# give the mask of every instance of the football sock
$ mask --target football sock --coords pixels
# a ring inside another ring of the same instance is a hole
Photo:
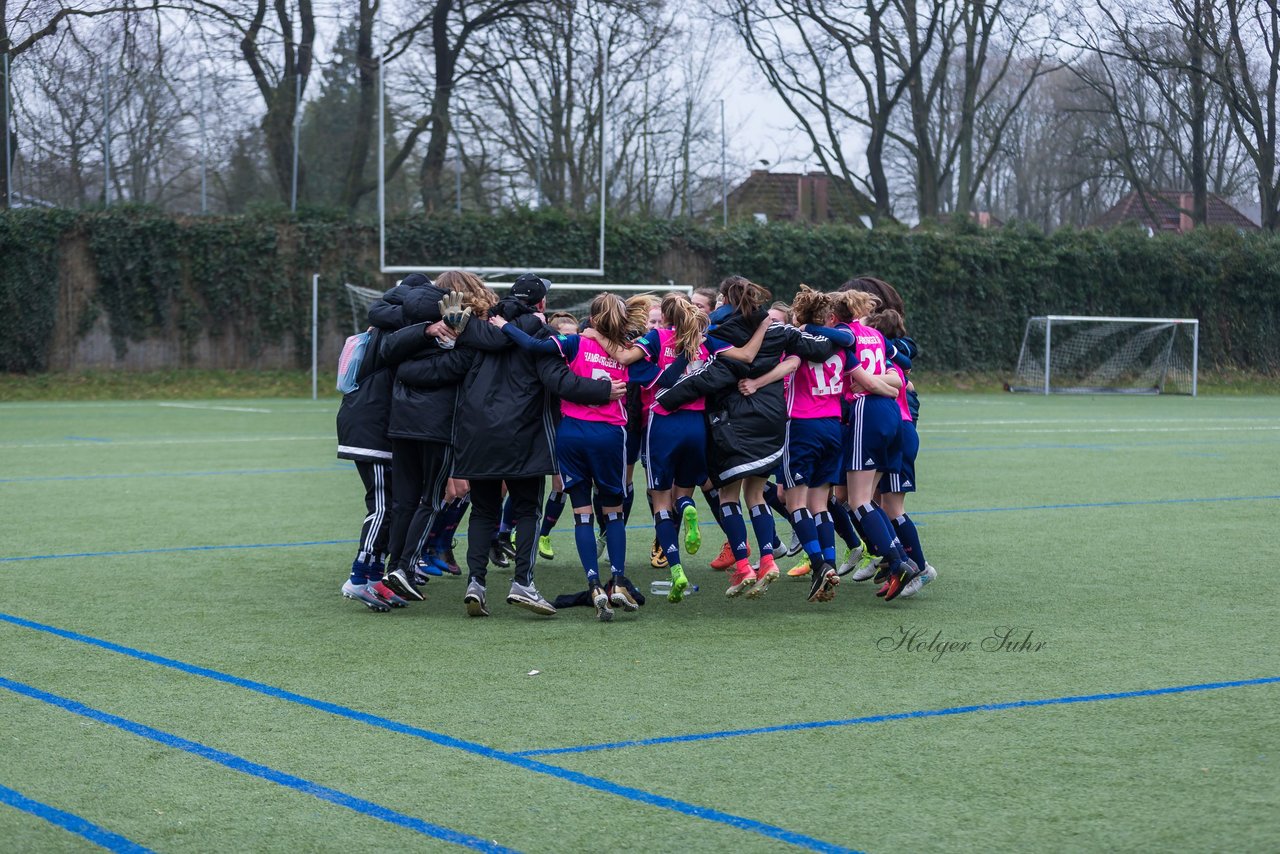
[[[677,499],[675,503],[675,515],[680,517],[683,513],[685,508],[689,506],[696,506],[696,505],[692,497],[685,496]]]
[[[575,512],[574,517],[575,525],[574,530],[576,547],[586,575],[589,586],[599,584],[598,561],[595,532],[592,514]]]
[[[751,520],[754,533],[760,548],[760,554],[762,558],[766,555],[773,556],[773,544],[776,537],[776,529],[773,514],[766,504],[760,504],[751,507]]]
[[[719,502],[721,526],[725,533],[736,560],[745,561],[748,556],[746,525],[742,517],[740,504],[736,502]]]
[[[854,509],[854,517],[860,525],[873,552],[890,560],[892,564],[901,560],[901,547],[882,511],[869,502]]]
[[[663,510],[654,514],[656,534],[660,545],[667,558],[669,565],[673,566],[681,563],[681,558],[677,541],[678,537],[678,526],[677,517],[670,511]]]
[[[633,483],[626,483],[622,504],[623,508],[623,517],[624,522],[629,520],[635,496],[635,489]]]
[[[851,510],[847,503],[840,502],[832,498],[828,503],[828,510],[834,525],[834,533],[838,535],[849,549],[856,548],[860,542],[851,514]]]
[[[719,490],[714,488],[703,492],[704,498],[707,502],[712,514],[712,518],[719,522],[722,517],[720,510],[721,505],[719,498]]]
[[[769,482],[764,486],[764,499],[766,504],[775,512],[784,518],[789,520],[791,517],[782,499],[780,490],[776,484]]]
[[[544,512],[544,517],[539,532],[539,536],[548,536],[557,523],[566,505],[566,495],[562,492],[552,492],[547,499]]]
[[[595,519],[601,534],[604,533],[606,521],[602,503],[598,491],[593,491],[592,503]]]
[[[367,583],[368,579],[368,565],[363,561],[358,558],[353,561],[349,580],[354,585],[359,585]]]
[[[606,525],[605,532],[607,552],[613,576],[624,575],[626,552],[626,523],[623,512],[608,512],[606,516]]]
[[[819,543],[824,560],[834,564],[837,556],[835,541],[836,534],[832,514],[828,511],[822,511],[815,517],[815,521]]]
[[[912,559],[922,571],[925,566],[925,559],[916,527],[913,522],[907,515],[903,514],[892,521],[893,528],[902,544],[906,556]]]
[[[816,522],[810,511],[806,508],[799,508],[790,515],[791,524],[800,540],[804,550],[809,559],[811,568],[816,568],[820,566],[825,558],[819,540]]]

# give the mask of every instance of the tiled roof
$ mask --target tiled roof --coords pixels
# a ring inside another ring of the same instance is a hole
[[[732,217],[749,217],[757,213],[763,213],[771,220],[815,222],[855,221],[859,215],[872,213],[874,206],[869,199],[846,181],[823,173],[801,174],[753,170],[749,176],[729,193],[727,201]]]
[[[1145,206],[1139,192],[1131,193],[1098,218],[1092,225],[1101,228],[1113,228],[1126,221],[1136,221],[1155,231],[1183,232],[1191,229],[1191,217],[1189,211],[1192,205],[1192,196],[1191,192],[1169,191],[1147,192]],[[1207,199],[1206,224],[1212,226],[1225,226],[1245,230],[1258,230],[1259,226],[1217,194],[1209,193]]]

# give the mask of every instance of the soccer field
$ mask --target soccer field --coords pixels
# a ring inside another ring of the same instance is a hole
[[[882,603],[868,584],[843,583],[831,604],[806,604],[807,583],[780,581],[761,600],[726,599],[724,576],[708,568],[723,539],[711,524],[686,568],[701,591],[677,606],[658,599],[605,625],[581,607],[544,620],[502,602],[510,571],[490,570],[490,619],[468,619],[461,604],[465,579],[433,579],[428,601],[382,615],[339,597],[365,508],[354,466],[334,459],[336,400],[0,404],[0,649],[0,850],[136,850],[180,851],[599,850],[702,851],[1280,850],[1280,398],[924,396],[918,493],[907,501],[938,579],[914,599]],[[558,559],[538,565],[538,587],[549,596],[583,588],[568,513],[553,536]],[[629,528],[630,576],[647,591],[652,527],[640,499]]]

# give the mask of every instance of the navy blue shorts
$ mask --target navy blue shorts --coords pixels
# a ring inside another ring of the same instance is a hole
[[[563,417],[556,435],[556,453],[565,491],[569,491],[579,484],[593,484],[606,507],[621,503],[624,492],[626,461],[626,432],[623,426]]]
[[[703,484],[708,478],[706,451],[706,430],[703,411],[681,410],[669,415],[650,413],[645,438],[644,460],[647,473],[647,485],[650,490],[665,491],[675,486],[690,488]]]
[[[916,480],[915,463],[919,448],[919,437],[914,423],[910,421],[903,421],[901,427],[901,462],[898,470],[885,473],[882,477],[878,488],[880,492],[908,493],[916,491]]]
[[[789,423],[787,437],[779,472],[780,483],[786,489],[801,486],[818,487],[842,482],[841,454],[843,441],[843,432],[839,418],[792,419]]]
[[[845,428],[843,447],[843,467],[845,471],[862,471],[873,470],[883,472],[897,471],[901,464],[901,443],[900,436],[902,420],[896,400],[878,395],[865,395],[854,400],[850,408],[849,422]]]

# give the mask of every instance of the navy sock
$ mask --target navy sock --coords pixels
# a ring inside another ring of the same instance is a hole
[[[722,518],[721,510],[721,506],[718,489],[714,488],[703,493],[704,497],[707,502],[712,514],[712,518],[719,523]]]
[[[589,586],[599,584],[598,560],[595,533],[592,516],[588,513],[575,513],[574,517],[575,523],[574,531],[575,537],[575,544],[586,575]]]
[[[379,559],[367,565],[367,579],[368,583],[373,583],[381,581],[384,577],[385,569],[385,564]]]
[[[721,525],[725,533],[736,560],[746,560],[748,555],[746,526],[741,514],[741,509],[738,502],[719,502]]]
[[[606,523],[605,532],[608,556],[612,574],[616,576],[624,575],[626,554],[626,523],[622,512],[608,512],[606,516]]]
[[[512,530],[513,524],[513,502],[509,494],[504,503],[499,528],[499,533],[506,534]]]
[[[822,511],[815,517],[815,521],[819,543],[824,560],[834,564],[836,560],[835,531],[832,514],[828,511]]]
[[[694,500],[690,497],[679,497],[675,503],[675,516],[682,516],[685,508],[693,506],[696,507]]]
[[[659,543],[671,566],[682,563],[678,545],[678,523],[672,512],[663,510],[654,514],[656,532]]]
[[[598,492],[593,492],[592,500],[592,504],[594,512],[595,520],[601,534],[604,533],[606,521],[602,503]]]
[[[781,496],[781,491],[775,483],[767,482],[764,488],[764,496],[765,502],[772,510],[780,515],[784,518],[790,520],[791,516],[784,503]]]
[[[562,492],[553,492],[548,496],[545,507],[543,519],[538,536],[548,536],[557,523],[560,516],[566,505],[566,495]]]
[[[622,513],[624,522],[629,521],[635,496],[634,484],[628,483],[624,493],[622,505],[623,509]]]
[[[754,533],[760,548],[761,559],[766,555],[773,556],[773,544],[776,537],[776,528],[772,512],[765,503],[751,507],[751,520]]]
[[[819,540],[817,526],[814,518],[808,509],[802,507],[793,512],[790,516],[792,526],[800,540],[804,550],[809,559],[811,567],[815,569],[821,565],[825,559]]]
[[[828,511],[831,515],[834,526],[834,531],[844,542],[849,549],[855,548],[861,543],[856,531],[849,506],[832,498],[828,503]]]
[[[917,530],[913,522],[907,515],[903,514],[892,521],[893,528],[902,544],[904,553],[923,571],[925,565],[925,559]]]
[[[901,550],[900,545],[882,511],[869,502],[854,509],[854,518],[860,525],[873,552],[889,559],[893,564],[901,560]]]
[[[363,561],[358,558],[353,561],[349,581],[354,585],[365,584],[368,580],[368,565]]]

